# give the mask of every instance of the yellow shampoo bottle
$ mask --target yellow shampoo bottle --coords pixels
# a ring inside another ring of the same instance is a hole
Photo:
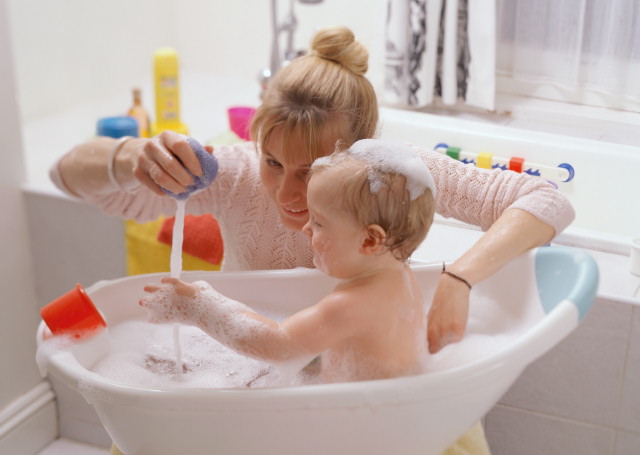
[[[188,127],[180,121],[179,71],[177,52],[171,48],[162,48],[155,51],[154,56],[155,107],[156,109],[156,119],[151,128],[151,135],[154,136],[165,130],[171,130],[183,134],[188,134]]]

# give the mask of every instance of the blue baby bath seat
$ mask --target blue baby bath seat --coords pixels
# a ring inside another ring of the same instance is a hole
[[[596,294],[599,280],[599,273],[595,261],[584,251],[565,247],[555,246],[553,247],[543,247],[536,250],[535,257],[535,268],[539,297],[544,308],[547,313],[562,301],[567,300],[573,303],[578,308],[580,320],[585,316],[591,306]]]

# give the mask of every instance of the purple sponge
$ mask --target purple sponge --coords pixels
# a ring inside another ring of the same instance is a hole
[[[200,162],[202,168],[203,174],[199,177],[192,174],[187,170],[193,178],[193,184],[189,185],[186,191],[176,194],[164,189],[165,192],[177,200],[185,200],[193,193],[199,190],[207,188],[214,180],[218,171],[218,162],[215,156],[207,152],[201,144],[191,137],[187,137],[186,139],[190,146],[194,151]]]

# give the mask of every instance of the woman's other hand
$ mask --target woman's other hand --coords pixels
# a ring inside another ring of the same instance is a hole
[[[494,274],[510,261],[531,248],[549,243],[556,233],[552,226],[523,210],[515,208],[506,210],[481,238],[462,256],[451,265],[453,272],[471,284],[478,283]],[[468,285],[444,273],[440,278],[428,316],[428,333],[429,351],[434,354],[448,344],[459,341],[465,333],[469,309],[469,291]]]
[[[461,340],[466,328],[469,310],[469,302],[470,290],[465,284],[443,273],[439,280],[427,318],[428,322],[427,333],[429,352],[433,354],[439,351],[447,345]]]

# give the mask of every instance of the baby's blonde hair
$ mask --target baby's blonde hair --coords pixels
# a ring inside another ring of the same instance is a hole
[[[368,68],[368,53],[365,47],[355,40],[353,33],[348,28],[339,27],[320,31],[314,37],[308,54],[295,59],[276,74],[270,82],[263,101],[252,120],[251,137],[263,151],[275,128],[282,125],[285,140],[297,140],[306,145],[305,158],[310,162],[325,154],[321,147],[323,134],[328,131],[338,137],[348,146],[360,139],[374,137],[378,122],[378,107],[374,88],[364,75]],[[285,160],[292,161],[299,158],[300,151],[285,146]]]
[[[412,200],[406,185],[407,179],[404,175],[390,171],[380,166],[354,158],[347,150],[338,150],[327,158],[314,163],[309,174],[309,178],[321,172],[333,172],[331,184],[336,194],[340,195],[336,202],[337,206],[352,214],[358,224],[364,227],[374,224],[380,226],[386,233],[385,245],[398,260],[406,260],[424,240],[432,224],[435,210],[435,202],[431,191],[428,187],[423,194]],[[382,184],[380,190],[374,193],[371,192],[371,177]]]

